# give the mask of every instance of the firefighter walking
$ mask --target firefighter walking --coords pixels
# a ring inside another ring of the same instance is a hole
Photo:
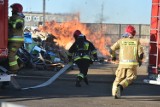
[[[23,9],[22,5],[18,3],[15,3],[10,6],[12,10],[12,16],[10,17],[8,23],[9,23],[8,27],[9,25],[9,30],[8,45],[8,49],[9,53],[8,51],[9,68],[10,73],[17,73],[17,72],[19,68],[17,60],[19,58],[16,55],[18,49],[23,45],[24,41],[23,35],[24,21],[24,17],[25,17],[22,12],[23,10]]]
[[[69,59],[72,59],[73,57],[73,60],[77,65],[79,69],[80,72],[79,73],[76,78],[76,87],[81,87],[80,81],[81,82],[83,79],[84,81],[87,85],[89,84],[88,81],[87,75],[89,66],[90,66],[92,60],[91,56],[93,56],[93,59],[96,60],[97,60],[97,53],[96,49],[92,43],[90,41],[86,40],[86,37],[78,30],[76,30],[73,35],[75,39],[75,41],[71,47],[70,48],[68,52],[69,52],[69,56],[68,54]]]
[[[111,46],[110,52],[112,59],[112,60],[116,60],[115,50],[119,50],[119,65],[115,73],[116,76],[114,82],[113,81],[112,92],[112,96],[116,99],[121,97],[121,94],[122,90],[129,86],[137,77],[137,69],[138,63],[140,67],[142,62],[143,56],[143,50],[141,46],[140,42],[138,38],[134,38],[136,31],[134,27],[130,25],[128,25],[125,30],[127,37],[119,39],[116,43]]]

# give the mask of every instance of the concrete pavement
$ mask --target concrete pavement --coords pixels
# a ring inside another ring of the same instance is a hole
[[[113,82],[113,81],[115,77],[114,73],[115,73],[116,70],[118,65],[114,64],[104,63],[106,64],[99,63],[98,62],[94,63],[94,64],[90,66],[88,73],[88,78],[91,83],[91,81],[94,82]],[[37,78],[41,79],[39,78],[48,78],[48,79],[54,75],[55,73],[59,73],[51,70],[47,71],[49,70],[42,70],[28,69],[24,69],[19,72],[18,77],[34,78],[38,79]],[[62,74],[63,75],[60,75],[58,79],[65,80],[70,81],[68,80],[72,81],[75,80],[76,75],[79,73],[77,66],[73,66],[73,69],[70,69]],[[147,66],[145,65],[140,66],[142,67],[138,67],[138,76],[136,80],[135,79],[134,83],[143,84],[144,84],[143,79],[147,78]]]

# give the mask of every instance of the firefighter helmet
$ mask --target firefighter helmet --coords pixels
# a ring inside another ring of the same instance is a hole
[[[80,30],[76,30],[73,35],[76,40],[80,34],[82,34]]]
[[[22,13],[23,9],[23,6],[22,5],[18,3],[15,3],[10,6],[12,8],[12,12],[18,13]]]
[[[129,25],[128,25],[125,30],[125,32],[129,33],[133,36],[135,36],[136,32],[135,28],[133,26]]]

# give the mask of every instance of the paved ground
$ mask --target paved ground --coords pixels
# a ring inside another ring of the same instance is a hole
[[[78,88],[74,86],[74,81],[67,81],[60,79],[58,79],[53,83],[49,86],[41,88],[28,90],[21,91],[15,90],[11,87],[5,90],[1,90],[0,93],[1,91],[0,101],[3,102],[19,105],[24,105],[28,107],[159,107],[160,105],[160,98],[159,93],[160,87],[154,85],[138,84],[132,84],[130,87],[126,88],[122,95],[122,99],[118,99],[118,100],[113,99],[111,95],[111,91],[112,83],[110,82],[95,82],[91,81],[89,86],[88,86],[83,83],[82,82],[82,87]],[[45,81],[45,79],[22,78],[21,78],[18,78],[17,81],[19,82],[22,87],[31,86],[41,83]],[[14,106],[9,106],[12,107]]]
[[[89,77],[90,81],[101,82],[111,82],[113,81],[115,77],[114,74],[116,70],[118,65],[114,64],[108,64],[94,63],[94,64],[90,66],[88,73],[88,79]],[[43,78],[41,77],[48,78],[54,75],[54,74],[58,72],[56,72],[51,69],[52,70],[45,70],[29,69],[25,69],[20,72],[19,71],[19,76],[31,76],[35,77],[39,78],[37,77]],[[71,69],[62,74],[63,76],[64,77],[60,76],[59,79],[61,79],[71,80],[75,79],[76,74],[80,73],[79,72],[76,66],[74,66],[72,71]],[[140,67],[138,67],[138,77],[136,81],[134,82],[139,83],[143,83],[143,79],[147,78],[147,67],[148,66],[144,65]],[[98,78],[99,77],[101,78]]]
[[[143,83],[143,79],[147,77],[147,71],[146,66],[141,66],[143,67],[138,68],[138,79],[132,85],[125,89],[123,93],[122,99],[118,99],[118,100],[113,99],[111,95],[111,91],[112,83],[114,79],[114,73],[116,69],[116,65],[110,64],[100,64],[96,63],[96,64],[91,66],[89,70],[88,77],[90,81],[90,85],[88,87],[86,84],[82,83],[82,87],[78,88],[74,86],[75,84],[75,76],[78,72],[77,67],[73,67],[75,68],[73,70],[69,70],[63,74],[54,82],[50,85],[46,87],[36,89],[20,91],[16,90],[11,86],[5,90],[0,90],[0,101],[6,104],[7,103],[16,104],[16,105],[15,107],[19,107],[17,105],[25,105],[25,106],[30,107],[159,107],[160,105],[160,100],[159,93],[160,87],[155,85],[150,85]],[[55,72],[51,70],[50,71],[42,70],[24,69],[16,78],[17,80],[22,87],[34,86],[35,85],[40,84],[47,80],[57,72]],[[13,105],[9,106],[1,106],[4,107],[13,107]]]

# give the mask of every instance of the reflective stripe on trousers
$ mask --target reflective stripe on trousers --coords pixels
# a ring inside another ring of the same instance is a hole
[[[84,78],[84,75],[81,73],[80,73],[76,76],[79,77]]]
[[[126,88],[129,84],[127,80],[124,82]]]
[[[12,51],[16,51],[17,49],[12,47],[11,49]]]
[[[18,64],[16,60],[15,61],[9,62],[9,66],[11,67],[17,65]]]

